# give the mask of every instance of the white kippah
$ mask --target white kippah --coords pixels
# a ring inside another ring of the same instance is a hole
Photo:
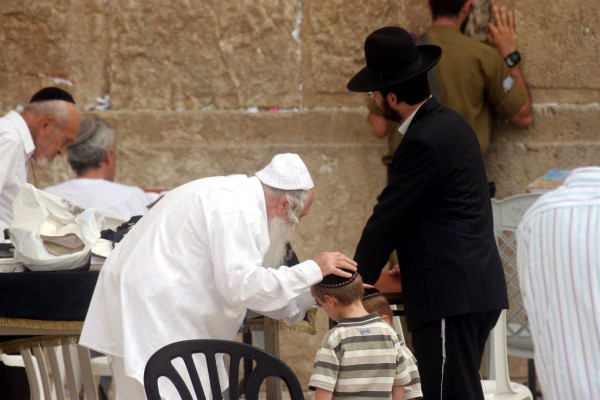
[[[271,187],[284,190],[308,190],[314,187],[313,181],[305,164],[297,154],[288,153],[276,155],[266,167],[255,174],[262,183]]]

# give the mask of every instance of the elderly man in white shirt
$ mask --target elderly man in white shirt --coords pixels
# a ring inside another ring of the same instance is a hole
[[[600,400],[600,285],[600,167],[586,167],[573,170],[562,186],[540,197],[527,211],[520,222],[517,234],[517,259],[521,288],[534,344],[535,354],[534,359],[544,398],[551,400]]]
[[[21,113],[11,111],[0,119],[0,240],[2,240],[2,232],[11,224],[13,213],[12,204],[21,186],[27,182],[28,167],[27,163],[32,157],[36,162],[52,161],[56,155],[64,153],[68,144],[72,142],[77,135],[80,125],[80,117],[75,105],[73,98],[68,92],[56,87],[49,87],[42,89],[32,96],[30,102]]]
[[[27,182],[28,172],[28,162],[32,159],[39,163],[53,160],[56,155],[64,153],[66,146],[75,139],[80,125],[80,117],[75,105],[73,98],[68,92],[56,87],[47,87],[36,92],[22,112],[10,111],[0,119],[0,242],[4,242],[4,231],[9,227],[13,217],[13,203],[21,186]],[[18,385],[18,380],[12,379],[0,371],[0,399],[7,392],[16,392],[22,390]]]
[[[86,209],[93,208],[108,216],[115,217],[128,221],[132,216],[143,215],[148,211],[148,206],[159,198],[157,193],[146,193],[139,187],[113,182],[116,174],[116,159],[115,134],[111,127],[102,119],[95,117],[84,119],[81,124],[81,128],[75,142],[69,145],[67,149],[67,158],[72,169],[76,174],[76,178],[46,188],[45,191],[67,200],[76,205]]]
[[[237,175],[205,178],[191,182],[171,191],[142,218],[110,255],[102,268],[81,335],[80,344],[109,355],[115,378],[118,397],[126,399],[144,399],[145,394],[142,382],[145,365],[154,352],[167,344],[183,340],[204,338],[233,339],[239,330],[248,308],[291,324],[302,318],[307,308],[315,305],[309,288],[328,274],[350,277],[357,264],[349,257],[337,252],[322,253],[312,259],[291,267],[264,268],[265,263],[281,265],[286,252],[285,245],[291,238],[294,226],[307,214],[314,199],[313,182],[303,161],[296,154],[280,154],[254,176]]]

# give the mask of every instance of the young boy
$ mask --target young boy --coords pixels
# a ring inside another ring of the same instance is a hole
[[[385,296],[375,288],[365,289],[362,299],[363,306],[367,312],[372,313],[376,312],[380,318],[391,326],[393,326],[393,313],[389,303]],[[402,343],[403,356],[404,356],[411,379],[409,383],[404,388],[403,400],[416,399],[420,399],[423,395],[421,389],[419,371],[418,373],[417,362],[411,351]]]
[[[316,391],[315,400],[324,400],[348,398],[361,399],[401,400],[403,396],[404,386],[411,382],[410,371],[405,360],[403,346],[393,329],[379,318],[376,313],[369,314],[362,305],[363,287],[362,279],[357,272],[350,279],[331,275],[326,277],[322,281],[311,288],[313,296],[329,317],[339,324],[328,331],[317,353],[308,388]]]

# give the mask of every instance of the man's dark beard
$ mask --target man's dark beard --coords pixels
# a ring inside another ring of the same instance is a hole
[[[381,110],[385,119],[397,122],[401,122],[402,119],[399,113],[390,106],[388,101],[386,97],[382,97],[382,105]]]

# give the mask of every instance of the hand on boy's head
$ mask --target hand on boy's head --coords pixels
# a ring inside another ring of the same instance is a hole
[[[343,277],[350,278],[357,269],[355,261],[341,253],[337,252],[325,252],[318,255],[313,259],[317,264],[321,270],[323,276],[331,275],[331,274]]]

